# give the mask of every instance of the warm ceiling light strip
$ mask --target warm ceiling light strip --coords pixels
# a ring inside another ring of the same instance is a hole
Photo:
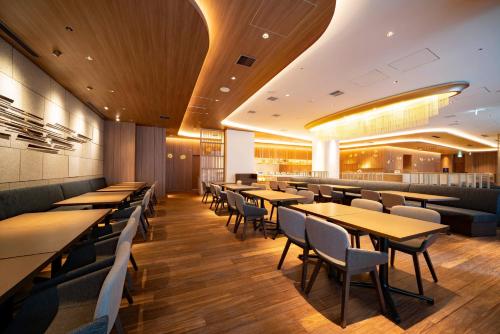
[[[312,147],[312,142],[306,143],[295,142],[278,140],[264,139],[255,139],[254,141],[255,143],[270,144],[280,145],[295,146],[308,147]]]
[[[341,111],[308,123],[305,127],[311,131],[315,137],[323,139],[345,139],[387,133],[428,124],[430,118],[437,115],[440,109],[448,104],[450,97],[460,93],[464,89],[468,87],[468,82],[453,82],[420,89],[388,97]]]
[[[393,144],[410,143],[423,143],[435,145],[437,146],[450,148],[463,151],[470,152],[485,152],[496,151],[496,148],[476,148],[464,147],[455,145],[447,144],[427,139],[419,138],[414,139],[392,139],[371,142],[369,143],[358,143],[352,144],[340,145],[340,149],[346,149],[366,147],[381,146]]]

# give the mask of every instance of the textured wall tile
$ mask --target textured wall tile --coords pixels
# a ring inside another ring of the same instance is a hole
[[[40,117],[44,118],[45,101],[43,97],[20,83],[14,80],[13,82],[14,89],[17,93],[13,103],[14,106]]]
[[[20,150],[12,148],[0,147],[0,183],[9,182],[14,182],[19,181],[20,167]]]
[[[10,77],[12,77],[12,48],[7,42],[0,38],[0,71],[6,74]]]
[[[68,176],[70,177],[74,177],[81,176],[81,164],[80,160],[82,160],[78,157],[69,156],[69,165]]]
[[[50,89],[48,99],[61,107],[61,108],[66,109],[66,90],[58,83],[54,80],[50,78]]]
[[[24,188],[31,187],[46,185],[48,184],[48,181],[46,180],[36,180],[34,181],[30,181],[20,182],[10,183],[10,189]]]
[[[47,99],[45,99],[45,104],[44,121],[47,123],[55,124],[57,123],[64,126],[68,127],[69,125],[69,113],[68,113],[63,109],[56,104]]]
[[[68,177],[68,157],[63,155],[59,155],[47,153],[44,153],[43,162],[43,178],[46,179],[59,178],[63,178]]]
[[[19,99],[20,92],[19,91],[15,89],[14,82],[11,77],[5,74],[0,72],[0,95],[1,95],[5,96],[14,100]]]
[[[20,177],[20,181],[37,180],[42,179],[43,152],[41,152],[30,150],[21,150],[21,160]]]
[[[43,96],[47,97],[50,90],[50,78],[47,74],[28,59],[17,51],[13,49],[13,78],[17,81],[30,88],[39,94]]]

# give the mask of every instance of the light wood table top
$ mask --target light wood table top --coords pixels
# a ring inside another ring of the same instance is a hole
[[[59,252],[63,250],[86,233],[89,229],[103,220],[110,211],[110,209],[92,210],[58,211],[49,212],[29,213],[20,215],[4,220],[0,221],[0,259],[10,258],[52,252]]]
[[[337,216],[343,215],[360,213],[364,213],[366,210],[350,206],[329,202],[327,203],[301,204],[291,205],[290,208],[300,211],[304,213],[314,215],[322,218],[327,219]]]
[[[44,253],[5,259],[0,259],[0,265],[3,273],[0,277],[0,303],[1,303],[15,293],[15,291],[25,283],[32,279],[33,275],[40,271],[48,265],[56,255],[55,251],[54,252]]]
[[[229,190],[233,191],[237,191],[250,190],[259,189],[258,187],[246,185],[240,184],[225,184],[224,187]]]
[[[136,181],[132,181],[128,182],[121,182],[113,185],[116,186],[125,185],[129,186],[132,185],[136,185],[145,186],[146,184],[146,182],[139,181],[135,182]]]
[[[121,203],[131,195],[134,191],[118,191],[114,192],[91,192],[70,198],[64,200],[53,204],[56,206],[84,205],[117,205]]]
[[[398,195],[405,197],[405,199],[410,200],[420,201],[433,202],[450,201],[459,200],[459,198],[453,197],[435,195],[419,193],[408,192],[396,191],[377,191],[380,193],[388,193]]]
[[[269,201],[291,201],[299,199],[303,199],[304,197],[299,195],[291,194],[283,192],[270,190],[256,190],[252,191],[245,191],[243,192],[245,195],[255,197]]]
[[[132,191],[134,192],[142,189],[143,187],[144,189],[144,185],[113,185],[111,186],[110,186],[97,190],[99,192],[107,192]]]

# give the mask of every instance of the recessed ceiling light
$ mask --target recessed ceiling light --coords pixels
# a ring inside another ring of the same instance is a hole
[[[267,39],[271,36],[267,33],[263,33],[262,36],[263,39]]]
[[[86,56],[85,59],[87,59],[89,61],[93,61],[93,57],[90,56]]]
[[[396,84],[398,83],[398,80],[394,80],[393,83]]]
[[[219,99],[215,99],[215,102],[219,102],[220,100]]]
[[[476,50],[481,51],[483,50],[483,48],[479,48]]]
[[[103,108],[106,110],[110,109],[106,106]]]
[[[393,31],[389,31],[386,33],[386,37],[389,37],[387,38],[394,36],[394,32]]]
[[[220,91],[224,93],[226,93],[230,92],[230,88],[226,87],[227,86],[223,86],[219,88]]]
[[[122,110],[125,111],[127,109],[124,107],[122,107]]]
[[[73,32],[73,28],[71,26],[67,26],[66,25],[65,30],[69,32]]]
[[[55,49],[52,51],[52,55],[56,57],[60,57],[62,54],[63,53],[59,50]]]
[[[229,79],[234,80],[236,80],[236,78],[237,77],[233,76]]]
[[[115,93],[115,90],[109,90],[110,93]]]
[[[287,93],[287,94],[284,95],[287,97],[289,97],[291,95]]]
[[[89,91],[93,89],[93,87],[89,86],[88,86],[85,88]]]

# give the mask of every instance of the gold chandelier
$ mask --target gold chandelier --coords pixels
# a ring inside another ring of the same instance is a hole
[[[439,110],[449,104],[449,98],[459,93],[469,85],[465,82],[454,82],[420,89],[400,94],[347,109],[314,121],[306,125],[306,129],[310,130],[316,138],[325,139],[345,139],[390,133],[396,131],[428,124],[430,118],[439,114]]]

